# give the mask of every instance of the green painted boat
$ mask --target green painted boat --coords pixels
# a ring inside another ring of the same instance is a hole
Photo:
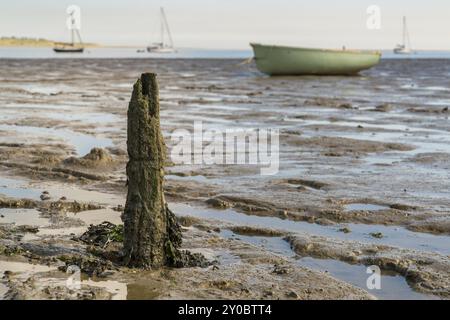
[[[381,57],[381,53],[377,51],[335,50],[305,48],[281,46],[254,44],[252,43],[257,68],[262,72],[269,75],[354,75],[363,70],[368,69],[378,64]]]

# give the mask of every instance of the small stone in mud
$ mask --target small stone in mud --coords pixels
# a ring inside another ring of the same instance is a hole
[[[41,200],[44,201],[50,200],[52,198],[47,194],[42,194],[40,197]]]
[[[345,233],[346,234],[351,233],[351,230],[347,227],[343,227],[345,228],[342,228],[338,231]]]
[[[68,199],[64,196],[60,198],[60,201],[65,201]]]
[[[375,233],[370,233],[371,236],[378,239],[382,239],[384,236],[381,232],[377,232]]]

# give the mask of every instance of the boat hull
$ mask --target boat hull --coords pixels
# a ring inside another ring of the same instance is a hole
[[[401,54],[406,55],[411,54],[411,51],[410,50],[402,49],[395,49],[392,51],[396,54]]]
[[[152,53],[176,53],[176,50],[172,48],[164,48],[148,47],[147,50],[147,52]]]
[[[357,51],[316,49],[275,46],[255,44],[250,44],[253,48],[257,67],[261,72],[270,75],[353,75],[377,65],[380,61],[381,53],[373,51]]]
[[[59,53],[82,53],[84,52],[84,48],[53,48],[54,52]]]

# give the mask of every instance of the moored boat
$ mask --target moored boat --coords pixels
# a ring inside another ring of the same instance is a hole
[[[164,8],[160,8],[160,23],[161,27],[160,34],[160,42],[154,43],[147,47],[147,51],[150,53],[175,53],[177,52],[175,48],[167,19]],[[167,43],[165,38],[167,32],[168,41]]]
[[[84,47],[78,47],[72,44],[68,43],[55,43],[55,47],[53,48],[54,52],[59,53],[83,53],[84,51]]]
[[[406,17],[403,17],[403,29],[402,44],[398,44],[394,49],[393,52],[396,54],[408,54],[413,53],[410,38],[406,20]]]
[[[57,53],[83,53],[84,51],[84,47],[76,22],[74,14],[75,14],[75,11],[71,11],[69,12],[70,18],[70,26],[69,28],[71,32],[71,42],[58,42],[54,44],[53,52]],[[77,45],[76,43],[76,39],[77,37],[79,43]]]
[[[269,75],[354,75],[363,70],[369,69],[379,63],[381,56],[381,52],[377,51],[366,51],[348,50],[344,49],[340,50],[321,49],[268,45],[256,44],[252,43],[257,68],[262,72]]]

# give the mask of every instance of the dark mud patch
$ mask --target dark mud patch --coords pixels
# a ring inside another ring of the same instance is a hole
[[[0,208],[17,208],[30,209],[35,208],[38,206],[38,202],[33,200],[27,199],[18,199],[8,198],[0,196]]]
[[[353,139],[349,138],[333,137],[293,138],[286,138],[285,142],[290,145],[298,147],[304,147],[303,151],[307,151],[309,149],[313,150],[320,149],[325,150],[325,153],[339,155],[360,155],[374,153],[378,153],[390,151],[410,151],[416,149],[412,146],[399,143],[388,143],[365,140]]]
[[[243,198],[232,196],[218,196],[220,197],[212,198],[206,201],[206,204],[213,208],[220,209],[225,209],[234,208],[253,215],[262,215],[264,216],[272,214],[277,211],[276,207],[273,204],[266,202],[253,199]]]
[[[297,179],[288,179],[280,182],[286,182],[286,183],[302,187],[308,187],[313,189],[320,190],[324,189],[330,186],[330,184],[318,181],[311,180]]]
[[[424,221],[417,221],[412,223],[407,226],[407,230],[408,229],[415,232],[422,232],[434,234],[439,235],[441,234],[450,235],[450,216],[446,216],[442,217],[434,217]]]
[[[260,228],[248,226],[237,226],[229,228],[232,232],[238,235],[250,236],[267,237],[281,237],[286,235],[286,233],[281,231],[269,229]]]
[[[62,167],[52,167],[36,165],[33,165],[22,163],[0,162],[0,166],[3,166],[11,169],[15,169],[14,173],[23,176],[36,178],[40,178],[44,180],[52,179],[61,180],[77,180],[84,181],[88,180],[95,181],[103,181],[107,179],[104,175],[100,175],[93,173],[89,173]]]

